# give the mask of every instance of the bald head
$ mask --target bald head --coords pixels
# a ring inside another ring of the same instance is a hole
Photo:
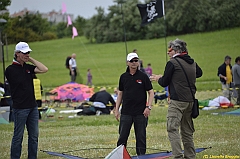
[[[76,59],[74,58],[76,58],[76,54],[74,52],[72,55],[72,58]]]

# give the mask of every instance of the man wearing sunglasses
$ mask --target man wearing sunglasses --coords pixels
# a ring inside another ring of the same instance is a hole
[[[196,91],[196,84],[195,86],[196,78],[202,77],[202,70],[193,59],[189,56],[187,48],[187,44],[185,41],[178,39],[169,42],[168,50],[167,54],[169,55],[170,59],[165,66],[164,75],[156,75],[154,74],[149,78],[153,81],[157,81],[160,86],[164,87],[168,86],[170,100],[168,108],[167,121],[167,129],[169,140],[171,144],[172,149],[173,159],[182,159],[186,158],[191,159],[195,159],[196,157],[195,149],[193,139],[193,134],[195,130],[193,121],[191,116],[193,103]],[[184,148],[184,153],[182,150],[182,143]]]
[[[136,140],[136,151],[138,155],[143,155],[146,151],[146,130],[148,118],[150,114],[151,107],[154,95],[154,93],[151,82],[147,75],[138,69],[139,65],[139,56],[135,53],[129,53],[127,56],[127,71],[120,76],[119,85],[119,91],[116,104],[115,114],[116,120],[117,118],[118,122],[120,117],[119,132],[119,138],[117,143],[117,147],[122,144],[126,146],[128,137],[130,133],[130,129],[134,123],[134,128]],[[121,118],[120,115],[119,108],[122,103],[121,114]],[[147,99],[147,93],[148,91],[148,102]]]
[[[22,143],[25,126],[25,124],[28,132],[28,159],[37,159],[38,139],[39,132],[38,127],[38,122],[39,116],[38,111],[38,107],[35,99],[33,81],[33,75],[37,73],[44,73],[48,71],[48,68],[40,62],[29,56],[31,51],[32,51],[29,46],[26,42],[20,42],[16,45],[15,49],[13,63],[6,68],[5,74],[10,86],[11,95],[13,102],[13,106],[12,104],[13,109],[14,123],[14,132],[11,145],[11,159],[19,159],[21,156]],[[27,62],[33,63],[29,65]]]

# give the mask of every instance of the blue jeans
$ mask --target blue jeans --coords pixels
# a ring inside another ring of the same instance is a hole
[[[134,122],[134,127],[136,142],[136,149],[137,155],[144,155],[146,152],[146,129],[148,121],[148,118],[145,118],[144,115],[138,115],[134,116],[128,115],[121,115],[120,119],[119,132],[120,135],[118,140],[117,145],[118,146],[122,144],[126,146],[127,146],[127,142],[130,132],[132,125]]]
[[[38,107],[36,106],[37,107],[26,109],[14,109],[13,107],[14,125],[14,132],[12,140],[11,149],[11,159],[20,159],[21,155],[22,147],[22,143],[25,126],[25,124],[28,132],[28,159],[35,159],[37,158],[38,140],[39,131],[38,128]]]

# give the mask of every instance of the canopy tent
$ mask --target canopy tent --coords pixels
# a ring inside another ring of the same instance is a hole
[[[55,100],[60,100],[65,101],[63,100],[71,99],[73,101],[83,101],[91,97],[94,93],[94,88],[90,88],[90,87],[86,85],[80,84],[74,82],[70,82],[70,83],[65,84],[61,86],[57,87],[49,92],[52,93],[57,93],[57,97],[56,95]]]

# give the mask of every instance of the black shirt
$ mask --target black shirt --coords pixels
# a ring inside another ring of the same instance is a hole
[[[102,91],[100,91],[94,94],[89,100],[89,101],[96,102],[100,102],[106,105],[110,102],[113,104],[111,105],[115,105],[115,101],[114,100],[110,94],[104,90]]]
[[[15,63],[15,61],[12,65],[8,66],[5,72],[6,77],[9,83],[10,87],[11,96],[13,101],[13,108],[17,109],[21,109],[32,108],[37,106],[37,104],[35,100],[34,90],[33,83],[33,79],[34,69],[37,67],[32,65],[24,63],[24,65],[23,66],[18,63]]]
[[[120,76],[119,85],[119,90],[123,92],[122,97],[122,105],[121,114],[128,115],[142,115],[146,107],[147,100],[147,96],[146,91],[148,91],[152,89],[152,85],[150,80],[148,76],[144,73],[138,70],[136,72],[134,75],[131,75],[128,70]]]
[[[221,75],[220,74],[224,76],[226,76],[226,68],[227,66],[225,62],[220,66],[218,67],[218,71],[217,76]],[[226,84],[226,80],[223,78],[219,77],[221,82],[225,84]],[[231,64],[230,63],[229,66],[231,70],[232,68]]]

